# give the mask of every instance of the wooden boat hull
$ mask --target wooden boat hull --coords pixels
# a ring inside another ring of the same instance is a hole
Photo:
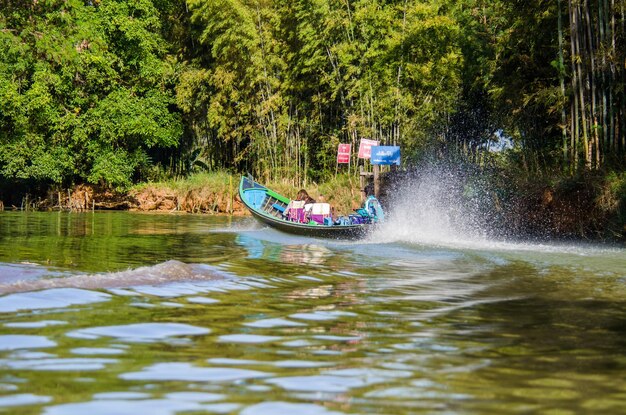
[[[293,234],[311,237],[321,238],[344,239],[358,239],[363,237],[373,228],[374,224],[328,225],[301,223],[289,221],[283,218],[281,209],[287,206],[289,199],[274,192],[246,177],[242,177],[239,189],[239,195],[241,200],[255,218],[262,223],[283,232]]]

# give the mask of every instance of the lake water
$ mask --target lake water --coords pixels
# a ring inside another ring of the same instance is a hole
[[[363,242],[338,242],[289,236],[257,225],[253,219],[187,215],[155,215],[124,213],[28,213],[0,212],[0,413],[60,415],[281,414],[314,415],[345,414],[390,414],[625,413],[626,403],[626,251],[620,247],[567,244],[541,244],[495,241],[436,228],[435,224],[410,225],[410,220],[392,220]]]

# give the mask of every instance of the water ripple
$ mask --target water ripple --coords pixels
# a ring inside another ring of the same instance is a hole
[[[102,337],[112,337],[131,342],[145,342],[163,340],[175,336],[200,335],[211,333],[209,329],[178,323],[139,323],[135,324],[114,326],[105,326],[82,329],[66,333],[68,337],[87,339],[96,339]]]
[[[267,319],[259,320],[252,322],[244,323],[245,326],[259,328],[267,328],[288,327],[297,327],[306,326],[305,324],[291,321],[286,319],[280,318],[273,318],[271,319]]]
[[[47,348],[57,346],[56,342],[50,340],[44,336],[30,335],[0,335],[0,351],[37,348]]]
[[[139,286],[153,286],[173,283],[179,281],[193,281],[222,280],[227,278],[227,274],[214,267],[204,264],[189,264],[174,260],[170,260],[156,265],[140,267],[135,269],[109,273],[97,274],[73,275],[42,279],[23,279],[6,283],[0,285],[0,293],[22,292],[58,288],[79,288],[94,289]],[[176,291],[172,287],[171,292]],[[0,303],[0,311],[3,311]],[[198,292],[193,290],[188,292]]]
[[[272,374],[258,371],[234,368],[197,367],[187,363],[159,363],[146,368],[139,372],[133,372],[120,375],[120,378],[125,380],[172,381],[176,380],[191,381],[230,382],[247,379],[262,378],[272,376]]]
[[[201,403],[192,401],[165,399],[149,399],[147,400],[107,400],[78,403],[64,404],[47,407],[43,413],[45,415],[109,415],[113,414],[118,415],[135,415],[139,414],[162,415],[172,415],[183,412],[203,412],[207,410],[207,406]]]
[[[24,394],[8,395],[0,397],[0,408],[5,407],[10,407],[30,405],[35,405],[44,404],[49,402],[53,399],[47,396],[33,395],[35,394],[26,393]]]
[[[92,358],[54,358],[52,359],[42,359],[24,360],[4,359],[0,360],[0,367],[3,367],[15,370],[52,371],[95,371],[103,369],[108,364],[117,363],[116,359]]]
[[[247,343],[254,344],[272,342],[282,339],[280,338],[282,337],[274,336],[254,335],[250,334],[234,334],[230,335],[224,335],[219,337],[219,341],[227,343]]]
[[[265,402],[247,407],[240,412],[240,415],[273,415],[284,414],[313,415],[343,415],[343,412],[332,411],[320,405],[314,404],[298,403],[276,402]]]
[[[77,305],[81,305],[99,302],[107,301],[112,297],[109,294],[73,288],[58,288],[35,292],[10,294],[0,298],[0,312],[14,312],[22,310],[32,310],[62,308]]]

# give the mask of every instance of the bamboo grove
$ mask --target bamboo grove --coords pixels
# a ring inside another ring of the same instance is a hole
[[[254,174],[261,179],[322,180],[334,173],[337,143],[351,143],[355,150],[361,137],[401,146],[408,162],[427,156],[463,157],[476,163],[501,162],[529,172],[550,171],[568,175],[591,170],[624,170],[626,155],[626,55],[625,0],[456,0],[0,0],[0,187],[53,186],[90,182],[123,189],[135,182],[188,174],[194,171],[223,169]],[[493,151],[504,143],[505,150]]]
[[[598,168],[606,164],[614,164],[623,162],[626,149],[626,102],[624,94],[626,83],[626,45],[624,41],[624,2],[601,0],[594,2],[587,0],[577,1],[567,0],[567,15],[569,19],[570,75],[571,88],[569,93],[562,91],[565,99],[570,101],[569,116],[562,117],[567,124],[563,126],[563,149],[564,157],[572,167],[577,167],[582,164],[587,168]]]

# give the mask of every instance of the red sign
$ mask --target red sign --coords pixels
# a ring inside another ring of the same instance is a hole
[[[373,146],[377,146],[379,145],[379,141],[372,140],[366,139],[361,139],[360,142],[358,157],[361,158],[365,159],[369,159],[371,156],[371,147]]]
[[[346,164],[350,162],[350,160],[351,144],[339,144],[338,147],[337,163],[340,164]]]

